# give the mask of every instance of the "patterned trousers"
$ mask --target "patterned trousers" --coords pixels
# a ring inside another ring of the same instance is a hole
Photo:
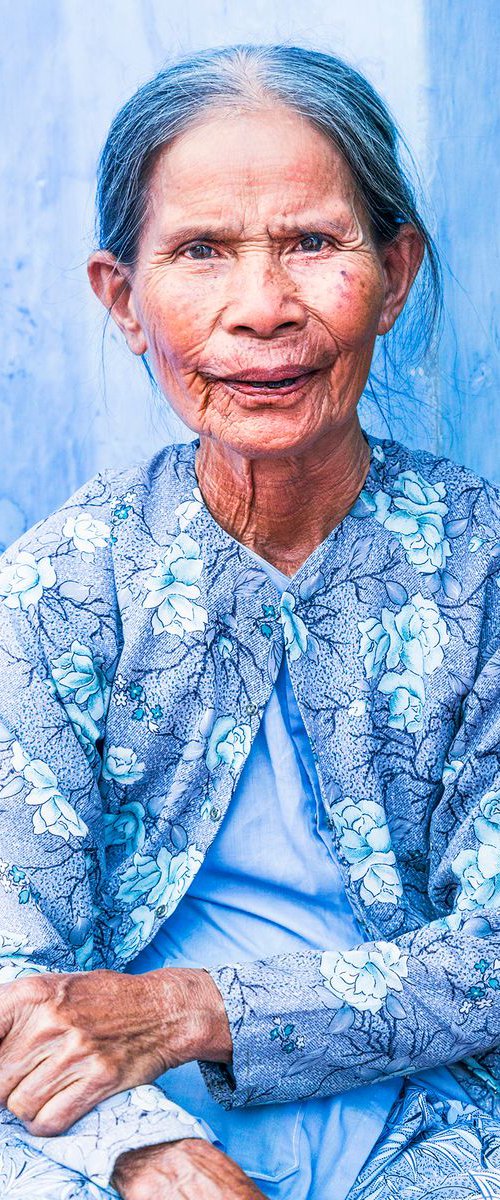
[[[500,1122],[472,1104],[451,1100],[407,1081],[389,1116],[383,1131],[346,1200],[500,1200]],[[0,1200],[107,1200],[116,1197],[116,1192],[98,1187],[72,1172],[55,1164],[49,1172],[35,1151],[26,1155],[26,1146],[19,1146],[20,1164],[17,1170],[15,1148],[11,1149],[4,1164],[0,1155]],[[338,1200],[334,1193],[327,1190],[322,1200]]]
[[[466,1105],[457,1100],[448,1101],[408,1081],[390,1116],[382,1134],[370,1155],[346,1200],[500,1200],[500,1122],[472,1104]],[[333,1195],[324,1200],[336,1200]]]

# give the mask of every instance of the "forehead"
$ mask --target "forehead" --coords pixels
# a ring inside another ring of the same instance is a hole
[[[229,109],[213,110],[176,138],[172,145],[159,152],[151,174],[149,189],[149,215],[165,225],[197,216],[205,220],[240,215],[244,219],[254,214],[267,219],[297,215],[307,209],[327,207],[330,216],[354,215],[355,185],[349,168],[335,145],[306,118],[282,105],[278,104],[249,111]]]

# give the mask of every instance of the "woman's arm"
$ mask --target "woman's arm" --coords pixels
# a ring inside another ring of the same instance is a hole
[[[186,1139],[180,1142],[123,1155],[117,1163],[113,1176],[113,1182],[123,1200],[166,1200],[184,1200],[188,1197],[198,1200],[261,1200],[265,1196],[260,1190],[229,1157],[207,1141]]]
[[[232,1071],[202,1062],[203,1075],[215,1099],[229,1108],[240,1105],[283,1102],[305,1098],[339,1094],[366,1083],[480,1055],[495,1048],[500,1040],[500,1007],[495,989],[500,985],[500,913],[484,909],[480,936],[468,932],[467,922],[459,933],[450,932],[439,920],[392,942],[365,942],[351,951],[295,954],[211,971],[228,1012],[233,1043]]]
[[[228,1023],[220,993],[206,970],[165,968],[134,976],[104,969],[80,973],[50,973],[17,980],[0,989],[0,1102],[22,1121],[29,1133],[44,1137],[62,1134],[103,1099],[152,1081],[170,1069],[201,1057],[230,1063],[232,1048]]]
[[[463,708],[463,721],[450,753],[443,794],[431,820],[428,894],[438,918],[388,943],[379,937],[349,950],[287,955],[210,971],[221,992],[230,1021],[233,1044],[232,1074],[225,1068],[202,1063],[203,1074],[215,1098],[227,1107],[337,1094],[372,1081],[491,1054],[500,1043],[500,655],[497,650],[485,664]],[[500,1079],[491,1079],[490,1100],[500,1102]],[[489,1073],[484,1062],[476,1074],[488,1084]]]
[[[99,749],[104,733],[111,682],[120,651],[120,632],[110,551],[111,490],[105,480],[97,479],[9,551],[0,564],[0,803],[2,822],[0,861],[0,984],[47,972],[76,972],[102,965],[102,952],[96,944],[96,910],[106,874],[104,813],[99,781],[102,764]],[[42,1153],[50,1176],[55,1161],[105,1186],[117,1155],[126,1150],[185,1137],[208,1137],[204,1125],[172,1104],[160,1089],[146,1084],[104,1101],[61,1137],[44,1137],[28,1134],[21,1122],[5,1109],[0,1112],[0,1144],[2,1167],[16,1178],[23,1170],[22,1145],[26,1148],[26,1162],[36,1162],[38,1178]]]

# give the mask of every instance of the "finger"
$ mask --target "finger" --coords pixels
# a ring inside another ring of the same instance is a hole
[[[40,1110],[61,1089],[76,1081],[80,1076],[82,1070],[69,1067],[62,1071],[58,1066],[52,1054],[26,1075],[10,1093],[6,1101],[6,1108],[23,1122],[31,1122]]]
[[[39,1008],[40,1004],[45,1000],[50,989],[50,980],[55,977],[47,973],[40,974],[36,973],[7,983],[0,984],[0,1040],[5,1039],[13,1027],[22,1026],[32,1013]],[[58,973],[57,980],[61,979]]]
[[[39,1108],[35,1116],[25,1123],[27,1130],[37,1136],[56,1136],[64,1132],[83,1116],[92,1110],[96,1104],[113,1094],[113,1087],[103,1085],[102,1075],[97,1076],[96,1072],[89,1069],[86,1079],[80,1078],[57,1090],[51,1098]]]
[[[23,1053],[20,1048],[18,1057],[14,1059],[9,1057],[8,1061],[3,1061],[0,1056],[0,1103],[7,1105],[9,1096],[22,1084],[23,1080],[31,1075],[32,1071],[36,1069],[47,1053],[47,1049],[40,1047],[35,1055],[31,1052]]]
[[[28,1029],[23,1033],[19,1033],[15,1039],[9,1042],[5,1049],[0,1046],[0,1103],[6,1104],[8,1098],[17,1087],[43,1063],[49,1060],[54,1066],[61,1058],[59,1047],[59,1039],[48,1040],[40,1038],[35,1040]]]
[[[16,1010],[16,1001],[15,997],[19,990],[15,981],[0,985],[0,1040],[6,1037],[12,1027]],[[17,990],[13,994],[13,989]]]

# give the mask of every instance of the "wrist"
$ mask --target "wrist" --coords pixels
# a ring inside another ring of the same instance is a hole
[[[169,1050],[169,1057],[178,1065],[198,1059],[229,1063],[232,1057],[232,1042],[228,1018],[221,994],[209,973],[203,969],[166,967],[150,974],[158,977],[159,1007],[164,1034]]]
[[[144,1168],[151,1166],[160,1166],[185,1155],[191,1145],[199,1140],[188,1138],[165,1143],[159,1143],[123,1152],[116,1159],[110,1181],[110,1185],[118,1189],[134,1180]]]

